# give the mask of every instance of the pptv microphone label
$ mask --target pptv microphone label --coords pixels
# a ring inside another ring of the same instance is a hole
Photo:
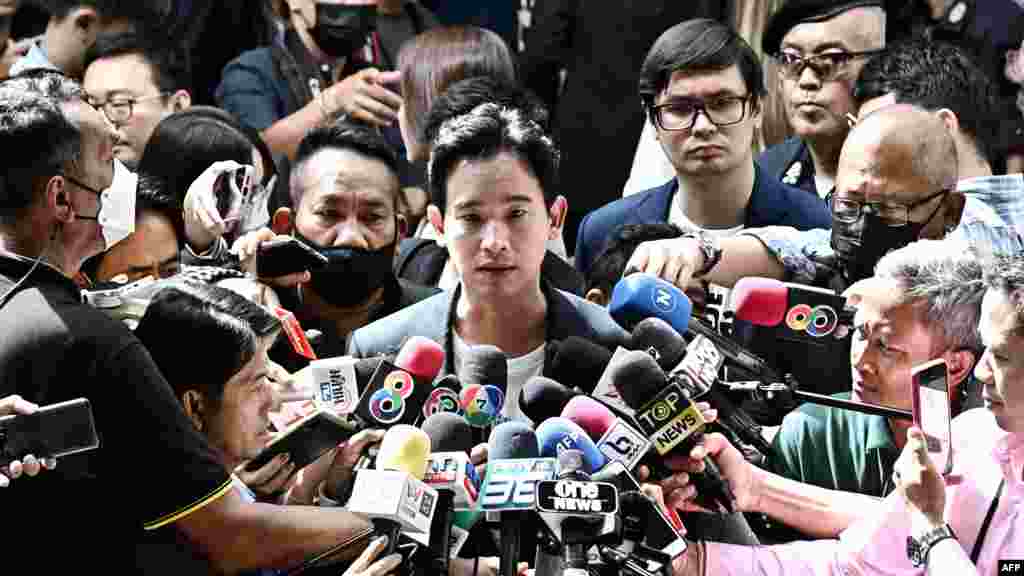
[[[671,384],[663,389],[655,398],[636,413],[636,419],[644,434],[650,436],[658,453],[664,456],[694,433],[702,431],[706,423],[701,413],[677,384]]]

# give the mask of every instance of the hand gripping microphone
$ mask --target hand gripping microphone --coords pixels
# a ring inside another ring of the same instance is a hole
[[[506,354],[498,348],[490,345],[471,346],[461,364],[458,377],[462,384],[460,395],[460,404],[465,418],[473,427],[490,427],[502,414],[508,382]]]
[[[705,422],[701,413],[692,402],[687,391],[677,383],[670,382],[654,360],[644,352],[632,351],[623,355],[622,361],[609,366],[612,381],[626,404],[635,411],[634,417],[642,432],[652,439],[655,449],[661,456],[678,455],[688,459],[691,451],[703,434]],[[705,472],[689,475],[698,493],[697,502],[711,510],[716,510],[715,502],[732,514],[734,497],[727,483],[722,478],[717,466],[711,458],[704,458]]]
[[[364,469],[357,472],[354,488],[347,507],[351,511],[365,514],[374,520],[378,527],[389,536],[387,554],[394,551],[401,530],[417,533],[429,533],[438,496],[436,491],[421,481],[426,471],[431,441],[422,430],[408,425],[397,425],[389,429],[382,440],[375,470]]]
[[[488,444],[489,458],[480,497],[479,510],[501,513],[501,576],[515,576],[523,531],[531,526],[530,517],[534,504],[536,482],[554,478],[556,460],[539,458],[539,446],[537,436],[527,423],[519,421],[508,421],[496,425],[491,432]]]
[[[637,348],[646,351],[654,357],[669,376],[685,386],[690,393],[692,401],[706,401],[719,412],[718,423],[739,440],[759,450],[764,456],[772,449],[761,433],[761,427],[741,409],[734,405],[724,393],[717,381],[718,370],[724,358],[711,341],[700,335],[688,345],[682,336],[662,319],[654,317],[639,322],[632,333],[632,341]]]
[[[521,411],[534,422],[542,422],[550,418],[559,417],[564,407],[577,393],[552,379],[542,376],[536,376],[529,379],[520,391],[518,402]]]
[[[480,515],[471,511],[477,503],[479,491],[479,479],[468,455],[473,446],[470,426],[462,416],[453,413],[439,412],[427,418],[420,428],[429,436],[431,450],[424,482],[438,492],[437,511],[432,523],[429,541],[438,558],[437,570],[446,575],[448,559],[456,556],[468,537],[468,531]],[[457,517],[456,510],[462,511]]]

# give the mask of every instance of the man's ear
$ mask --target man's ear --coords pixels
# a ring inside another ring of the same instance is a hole
[[[954,136],[954,137],[960,133],[959,120],[956,114],[951,109],[943,108],[936,112],[937,117],[942,121],[950,135]]]
[[[70,201],[68,194],[69,190],[66,184],[66,180],[60,176],[53,176],[46,182],[45,196],[47,208],[56,218],[60,223],[69,223],[74,221],[75,217],[75,213]]]
[[[947,362],[948,378],[950,389],[957,389],[965,383],[972,373],[975,364],[979,357],[974,351],[966,350],[949,351],[945,356]]]
[[[961,192],[954,190],[947,194],[944,200],[946,206],[943,225],[944,229],[947,234],[959,226],[964,209],[965,209],[966,199],[965,195]]]
[[[409,222],[403,214],[396,214],[397,239],[396,246],[396,252],[397,254],[398,244],[401,240],[409,237]]]
[[[273,214],[271,222],[271,228],[276,235],[286,235],[290,234],[293,228],[294,224],[293,214],[291,209],[286,207],[280,207]]]
[[[444,219],[439,209],[434,204],[429,204],[426,211],[428,220],[438,233],[443,236],[444,234]]]
[[[567,213],[568,208],[567,199],[563,196],[558,196],[552,204],[549,210],[549,220],[552,228],[549,234],[549,240],[553,240],[561,236]]]
[[[179,112],[191,107],[192,101],[190,93],[186,90],[177,90],[171,97],[171,104],[173,112]]]
[[[597,288],[592,288],[586,292],[585,298],[586,300],[603,307],[606,307],[609,301],[603,291]]]
[[[73,20],[76,31],[85,34],[90,34],[95,37],[95,28],[100,19],[99,15],[93,7],[83,5],[75,9],[69,15]]]
[[[204,427],[203,419],[204,407],[202,395],[197,390],[187,390],[182,395],[181,399],[184,411],[195,427],[198,431],[202,432]]]

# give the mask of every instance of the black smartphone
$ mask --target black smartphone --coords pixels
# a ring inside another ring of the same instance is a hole
[[[0,417],[0,466],[5,466],[11,462],[31,454],[37,457],[57,458],[98,448],[100,444],[89,400],[84,397],[41,407],[31,415],[18,414]]]
[[[355,434],[359,429],[354,423],[326,411],[321,410],[313,413],[296,422],[266,445],[259,455],[245,465],[245,470],[252,471],[259,469],[279,454],[287,453],[296,470],[300,470],[314,461],[328,451]]]
[[[261,278],[273,278],[315,269],[322,267],[327,264],[327,258],[301,241],[293,237],[289,237],[262,242],[258,248],[256,264],[257,268],[257,276]]]
[[[634,511],[640,513],[647,519],[644,523],[646,528],[643,543],[647,546],[675,558],[686,551],[686,542],[674,526],[672,521],[665,512],[652,500],[647,499],[643,504],[644,510]],[[640,492],[641,488],[634,476],[619,461],[613,461],[592,476],[591,480],[609,482],[616,486],[620,493],[633,491]]]

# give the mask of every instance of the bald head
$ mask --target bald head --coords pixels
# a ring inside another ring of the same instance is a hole
[[[843,188],[849,190],[862,188],[865,194],[878,194],[882,188],[897,193],[893,200],[909,202],[941,190],[955,188],[957,180],[957,155],[954,141],[945,124],[934,114],[910,105],[898,104],[882,108],[862,118],[850,133],[844,145],[840,159],[838,179],[842,180]]]

